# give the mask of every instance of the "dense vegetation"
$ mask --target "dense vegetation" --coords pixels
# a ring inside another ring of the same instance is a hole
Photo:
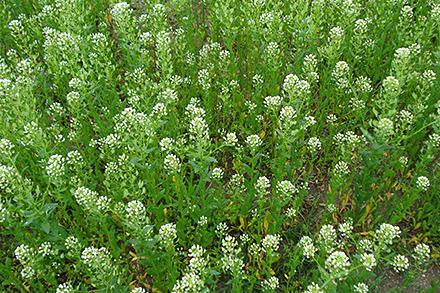
[[[57,292],[262,292],[378,292],[388,269],[403,275],[402,289],[418,276],[438,263],[439,223],[439,156],[440,139],[439,60],[440,4],[426,0],[304,0],[286,1],[252,0],[186,0],[117,2],[108,0],[1,0],[0,11],[0,291]]]

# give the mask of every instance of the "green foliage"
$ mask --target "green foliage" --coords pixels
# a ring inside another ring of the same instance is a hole
[[[377,290],[389,267],[404,275],[403,289],[429,266],[438,262],[439,220],[438,213],[440,122],[439,84],[438,79],[440,6],[433,1],[361,0],[273,1],[264,0],[138,1],[126,2],[73,0],[9,1],[0,2],[0,286],[2,291],[61,292],[166,292],[255,291],[274,292],[365,292]]]

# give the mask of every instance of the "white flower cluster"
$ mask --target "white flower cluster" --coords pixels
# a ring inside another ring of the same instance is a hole
[[[178,293],[197,292],[201,292],[204,286],[204,282],[200,277],[199,275],[193,272],[189,272],[185,274],[184,274],[181,279],[177,281],[172,290],[173,293]]]
[[[118,25],[124,24],[124,22],[127,22],[130,18],[131,13],[131,9],[129,4],[125,2],[119,2],[114,5],[110,12],[113,17]]]
[[[263,239],[261,243],[262,249],[266,254],[273,253],[275,253],[279,248],[281,237],[278,235],[277,234],[273,235],[267,234]]]
[[[331,225],[327,224],[322,226],[319,232],[319,239],[323,242],[324,246],[327,251],[331,251],[336,243],[335,244],[337,236],[335,228]]]
[[[384,92],[385,95],[389,97],[393,97],[398,95],[400,93],[401,89],[400,83],[398,79],[393,76],[388,76],[383,80],[382,85]]]
[[[307,143],[307,147],[310,152],[315,153],[321,150],[321,143],[319,139],[320,138],[315,137],[311,137],[308,141]]]
[[[285,199],[289,199],[293,198],[294,194],[298,193],[298,189],[291,181],[287,180],[283,180],[283,181],[278,182],[276,186],[277,194],[281,196],[281,197]]]
[[[335,166],[334,169],[334,171],[335,175],[339,177],[343,177],[345,175],[349,174],[350,170],[349,171],[349,167],[347,163],[343,161],[338,161]]]
[[[366,144],[366,140],[364,136],[361,136],[356,134],[352,131],[351,131],[344,132],[340,132],[336,134],[333,138],[335,144],[339,146],[343,146],[345,148],[352,150],[356,149],[355,148],[364,144]]]
[[[257,196],[261,198],[262,198],[269,194],[269,190],[271,186],[268,178],[264,176],[260,176],[255,184],[255,188]]]
[[[205,284],[202,276],[205,274],[208,268],[208,262],[209,258],[205,257],[206,251],[204,248],[198,245],[193,245],[189,250],[189,254],[190,260],[188,265],[187,270],[183,275],[181,279],[177,281],[173,288],[172,292],[201,292],[205,286]]]
[[[350,218],[349,218],[343,223],[339,224],[338,229],[339,232],[342,236],[347,238],[351,236],[353,229],[353,220]]]
[[[53,154],[55,155],[50,156],[47,163],[46,167],[46,171],[48,175],[51,180],[57,180],[62,176],[64,175],[65,171],[65,160],[62,156],[58,154]]]
[[[274,291],[278,288],[279,284],[279,281],[277,277],[275,276],[273,276],[266,280],[264,280],[262,281],[262,285],[263,291]]]
[[[224,174],[223,170],[219,167],[215,167],[211,172],[211,179],[217,180],[221,180],[222,179]]]
[[[328,256],[326,260],[325,265],[328,271],[333,274],[338,274],[342,273],[347,270],[350,265],[349,259],[345,253],[341,251],[335,251]]]
[[[175,142],[176,141],[172,138],[166,137],[162,139],[161,139],[159,143],[161,151],[164,152],[168,152],[172,150]]]
[[[413,256],[417,263],[423,263],[427,261],[430,257],[430,253],[431,251],[429,246],[423,243],[421,243],[417,245],[414,250],[414,254]]]
[[[235,146],[238,142],[238,141],[237,137],[235,133],[231,132],[232,133],[227,133],[224,137],[224,141],[226,145],[233,146]]]
[[[316,56],[312,54],[307,54],[304,59],[303,66],[304,73],[306,76],[307,81],[311,84],[312,84],[316,83],[319,79],[319,77],[317,65],[317,61]]]
[[[9,217],[9,215],[10,215],[8,210],[6,204],[5,204],[0,201],[0,224],[4,223]]]
[[[270,110],[276,111],[281,106],[283,102],[283,98],[279,96],[268,96],[264,99],[264,103],[266,107]]]
[[[387,138],[393,135],[394,133],[394,124],[392,120],[388,118],[382,118],[378,120],[376,124],[376,132],[379,136],[383,138]]]
[[[386,223],[383,223],[375,232],[375,236],[377,240],[381,243],[388,244],[386,245],[391,245],[394,239],[400,237],[400,233],[401,233],[400,229],[398,226],[394,226]]]
[[[62,283],[61,285],[60,283],[56,290],[56,293],[71,293],[75,292],[72,285],[68,283]]]
[[[21,275],[23,279],[28,279],[32,278],[35,274],[34,264],[36,255],[36,252],[30,247],[24,244],[21,244],[15,249],[14,254],[17,259],[23,267],[21,271]]]
[[[42,242],[38,248],[38,254],[42,255],[44,257],[50,256],[55,254],[55,250],[52,247],[51,243],[49,242]]]
[[[13,151],[14,145],[7,139],[6,138],[2,138],[0,141],[0,160],[3,158],[11,158],[13,155]]]
[[[209,71],[206,69],[201,69],[198,73],[198,81],[203,91],[208,91],[211,87],[211,79]]]
[[[251,151],[253,152],[257,151],[255,150],[260,147],[263,143],[263,142],[258,135],[254,134],[255,135],[249,135],[246,139],[246,143]]]
[[[220,261],[223,269],[232,273],[232,275],[237,276],[241,274],[244,265],[243,261],[240,257],[241,249],[238,245],[237,240],[233,237],[227,234],[223,240],[222,238],[222,244],[221,249],[222,253],[222,257]]]
[[[73,150],[68,153],[66,159],[67,164],[73,167],[74,168],[79,168],[83,165],[84,161],[84,160],[81,154],[78,150]]]
[[[112,259],[109,252],[105,247],[98,248],[91,246],[93,247],[88,247],[83,250],[81,255],[81,259],[86,266],[93,271],[101,271],[99,272],[105,271],[109,272],[112,268]]]
[[[152,131],[151,124],[150,120],[146,114],[142,112],[138,112],[134,109],[130,107],[127,107],[120,113],[114,116],[113,120],[115,124],[114,128],[116,136],[123,138],[128,136],[133,137],[139,137],[143,136],[150,137],[152,136]]]
[[[362,251],[367,252],[371,252],[373,249],[373,242],[371,240],[367,239],[363,239],[359,241],[358,246],[359,250]]]
[[[81,251],[82,246],[78,239],[75,236],[71,235],[66,238],[64,244],[67,250],[68,257],[69,256],[74,256],[79,255],[80,249]]]
[[[363,253],[361,256],[361,261],[362,263],[365,267],[367,271],[372,271],[377,264],[375,256],[373,254]]]
[[[227,233],[228,229],[229,229],[226,223],[222,222],[220,222],[220,223],[216,225],[215,232],[218,236],[219,237],[220,237]]]
[[[0,190],[4,191],[6,193],[11,193],[13,192],[15,188],[14,189],[15,186],[19,181],[20,176],[15,168],[11,166],[0,165]]]
[[[409,267],[409,262],[408,258],[402,255],[398,255],[394,257],[391,264],[396,272],[402,272],[408,269]]]
[[[419,176],[417,179],[416,183],[416,187],[420,190],[425,191],[427,191],[430,185],[429,179],[427,177],[423,176]]]
[[[310,93],[310,85],[307,81],[303,80],[300,80],[298,76],[291,74],[290,74],[285,77],[283,84],[283,90],[288,97],[295,98],[300,98],[305,99]]]
[[[332,77],[336,84],[339,90],[348,90],[350,86],[350,69],[349,65],[345,62],[344,61],[340,61],[336,64],[335,68],[332,73]]]
[[[187,106],[185,110],[185,115],[186,113],[189,123],[189,130],[190,138],[197,141],[205,141],[209,140],[209,131],[208,126],[205,119],[205,110],[199,106],[199,101],[193,98]]]
[[[140,224],[144,222],[146,218],[146,211],[145,207],[142,202],[141,202],[137,200],[133,200],[129,202],[128,202],[125,210],[127,219],[130,223],[133,223]]]
[[[82,186],[80,186],[74,191],[73,195],[79,205],[82,206],[85,210],[92,211],[100,212],[105,213],[110,207],[110,199],[106,196],[99,196],[98,193],[87,188]]]
[[[359,283],[355,285],[354,288],[353,287],[355,293],[368,293],[369,291],[369,290],[368,286],[364,283]]]
[[[173,246],[174,242],[177,237],[176,224],[172,223],[168,223],[161,226],[159,230],[159,234],[158,235],[161,246],[165,248],[167,248]]]
[[[296,112],[292,106],[284,106],[280,111],[280,116],[279,118],[284,128],[287,128],[295,124],[294,118],[296,117]]]
[[[322,290],[320,286],[313,282],[311,284],[307,286],[307,289],[303,292],[306,293],[324,293],[324,291]]]
[[[298,245],[301,247],[302,247],[304,256],[309,259],[310,258],[312,258],[315,254],[317,250],[317,249],[314,245],[312,239],[308,236],[303,236],[300,240]]]
[[[173,174],[179,172],[181,167],[180,159],[175,155],[171,153],[167,155],[164,160],[164,168],[168,173],[169,174]]]

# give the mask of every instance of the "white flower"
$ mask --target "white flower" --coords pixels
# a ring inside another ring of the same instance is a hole
[[[255,186],[256,192],[258,196],[263,197],[269,193],[270,183],[269,179],[268,178],[264,176],[260,176],[255,184]]]
[[[173,223],[169,223],[161,226],[159,232],[159,238],[162,246],[167,247],[173,245],[174,241],[177,237],[176,225]]]
[[[368,286],[364,283],[359,283],[355,285],[354,288],[353,287],[355,293],[368,293],[369,291],[369,290]]]
[[[219,235],[220,236],[221,236],[227,232],[228,230],[228,226],[224,222],[220,222],[216,227],[215,229],[215,233]]]
[[[349,260],[349,259],[345,253],[341,251],[335,251],[327,257],[325,264],[326,267],[329,272],[333,274],[337,274],[346,271],[350,265]]]
[[[197,224],[201,226],[206,226],[208,222],[208,218],[205,216],[201,216],[198,221]]]
[[[341,235],[345,237],[349,237],[351,235],[353,228],[353,222],[351,218],[348,218],[346,222],[339,224],[338,229],[338,230],[341,234]]]
[[[146,293],[146,290],[144,288],[140,287],[136,287],[132,289],[131,292],[132,293]]]
[[[195,117],[191,119],[189,127],[189,132],[191,136],[192,139],[197,140],[208,139],[209,137],[208,126],[204,118],[202,117]]]
[[[78,239],[74,236],[71,235],[66,238],[64,244],[66,248],[68,251],[68,255],[72,255],[71,256],[78,254],[81,248],[82,248],[80,243]]]
[[[296,116],[296,112],[292,106],[286,106],[282,108],[280,112],[280,119],[284,126],[288,126],[293,124],[293,121],[292,121]]]
[[[46,168],[46,171],[48,175],[52,180],[56,180],[60,177],[64,175],[65,169],[65,160],[60,154],[56,154],[51,156],[48,160]]]
[[[8,139],[2,138],[0,141],[0,156],[3,157],[11,158],[13,154],[13,150],[14,146]]]
[[[267,253],[272,252],[276,252],[279,248],[279,244],[281,240],[281,238],[279,235],[275,234],[276,235],[266,235],[263,239],[261,245],[263,249],[263,251]]]
[[[142,202],[141,202],[137,200],[133,200],[129,202],[128,201],[126,209],[126,214],[127,218],[130,222],[141,223],[146,219],[146,209]]]
[[[298,192],[298,188],[291,182],[287,180],[283,180],[283,181],[278,182],[276,186],[277,193],[283,198],[291,198]]]
[[[291,207],[290,207],[286,210],[285,214],[287,217],[291,219],[296,217],[296,216],[298,212],[295,208]]]
[[[166,137],[162,139],[161,139],[159,143],[160,147],[163,152],[172,150],[174,142],[175,142],[173,138]]]
[[[388,76],[383,80],[382,85],[384,89],[385,94],[391,96],[395,96],[399,93],[401,89],[399,80],[397,79],[393,76]]]
[[[317,250],[317,248],[315,247],[311,238],[307,236],[303,236],[300,240],[298,245],[303,248],[303,253],[306,258],[310,258],[314,256],[314,255]]]
[[[359,241],[359,249],[363,251],[369,251],[371,252],[373,248],[373,244],[371,240],[367,239],[363,239]]]
[[[413,257],[418,263],[422,263],[427,261],[430,257],[430,247],[422,242],[415,247],[414,252],[415,253]]]
[[[201,272],[205,270],[206,270],[208,263],[208,259],[203,256],[206,252],[206,250],[202,247],[198,245],[194,245],[189,249],[189,253],[190,261],[188,267],[188,269],[192,272],[200,273]]]
[[[63,283],[59,285],[56,290],[56,293],[73,293],[74,291],[72,285],[68,283]]]
[[[277,289],[279,285],[279,281],[277,277],[273,276],[267,280],[263,280],[262,285],[263,291],[274,291]]]
[[[172,154],[169,154],[165,157],[164,162],[164,166],[165,170],[167,170],[169,174],[175,173],[180,171],[180,161],[178,157],[176,155]]]
[[[204,282],[198,274],[194,272],[190,271],[183,275],[181,279],[177,281],[172,290],[173,293],[178,293],[197,292],[202,292],[204,288]]]
[[[417,179],[416,184],[417,188],[423,191],[425,191],[429,188],[430,184],[429,179],[427,177],[423,176],[419,176]]]
[[[261,146],[263,142],[258,135],[254,134],[255,135],[249,135],[246,139],[246,143],[250,149],[254,151],[259,147]]]
[[[222,241],[221,247],[222,253],[221,264],[224,270],[230,272],[234,275],[242,274],[242,269],[244,265],[243,261],[240,256],[241,254],[241,249],[238,245],[237,240],[233,237],[227,234]]]
[[[334,171],[337,176],[341,177],[345,175],[349,174],[350,171],[347,163],[343,161],[338,161],[336,165],[335,166]]]
[[[372,254],[364,253],[361,255],[361,259],[362,263],[365,267],[367,271],[372,271],[377,264],[375,256]]]
[[[396,272],[402,272],[409,268],[409,263],[408,258],[402,255],[399,255],[395,256],[391,263],[393,267]]]
[[[88,210],[92,210],[95,206],[96,202],[98,198],[98,193],[89,189],[85,187],[80,186],[73,193],[74,197],[79,205],[83,206],[84,209]]]
[[[235,146],[237,144],[238,140],[236,134],[232,132],[233,133],[227,133],[225,137],[224,138],[225,143],[226,145]]]
[[[391,245],[394,239],[400,237],[400,229],[398,226],[394,226],[386,223],[383,223],[375,232],[376,239],[380,242],[386,244]]]
[[[220,167],[216,167],[212,170],[211,174],[211,178],[217,180],[221,180],[223,176],[224,172],[223,171]]]
[[[320,286],[313,282],[309,285],[308,284],[306,291],[303,292],[305,293],[324,293],[324,292],[320,287]]]
[[[335,68],[332,73],[332,77],[333,79],[336,83],[337,87],[341,90],[345,90],[349,88],[350,84],[350,69],[349,65],[345,62],[344,61],[340,61],[336,64]]]
[[[337,237],[335,228],[331,225],[323,225],[320,230],[319,234],[319,238],[322,240],[326,250],[331,251],[335,245],[336,243],[336,237]]]
[[[44,242],[39,246],[38,251],[38,253],[44,257],[47,256],[53,255],[55,253],[50,242]]]
[[[112,260],[109,251],[104,247],[98,248],[93,247],[88,247],[84,249],[81,255],[81,258],[83,262],[88,268],[92,270],[101,272],[102,270],[106,271],[110,271],[112,267]]]
[[[394,133],[394,125],[393,121],[387,118],[381,118],[376,124],[376,131],[380,137],[388,137],[393,135]]]
[[[295,98],[303,98],[310,94],[310,85],[307,81],[299,79],[297,75],[290,74],[285,77],[283,84],[283,89],[287,96]]]
[[[314,153],[320,150],[321,148],[321,143],[318,137],[312,137],[308,140],[307,145],[307,149],[308,147],[309,151]]]
[[[283,98],[279,96],[268,96],[264,99],[264,103],[267,108],[273,110],[277,110],[281,105],[283,101]]]

